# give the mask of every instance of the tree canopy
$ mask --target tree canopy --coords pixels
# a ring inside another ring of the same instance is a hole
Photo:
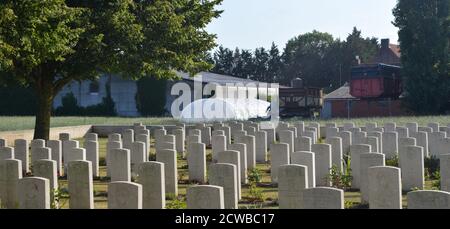
[[[393,12],[395,17],[395,24],[399,29],[399,35],[402,57],[403,73],[405,80],[405,88],[406,92],[405,103],[407,107],[416,113],[421,114],[441,114],[450,109],[450,17],[449,12],[450,2],[446,0],[399,0],[397,5]]]
[[[262,48],[258,48],[253,51],[237,49],[234,52],[228,48],[220,47],[213,54],[210,60],[215,66],[212,71],[216,73],[229,75],[267,82],[276,82],[285,85],[289,85],[292,80],[298,77],[302,77],[309,86],[321,87],[329,92],[341,86],[349,79],[351,67],[357,64],[356,56],[359,56],[362,62],[370,62],[379,49],[378,38],[363,38],[359,29],[353,27],[353,30],[344,41],[335,38],[330,34],[317,31],[300,35],[288,41],[282,52],[274,43],[269,50]]]
[[[207,33],[205,26],[222,13],[214,8],[223,0],[48,0],[5,0],[0,2],[0,82],[4,84],[17,83],[34,88],[38,99],[38,108],[35,131],[35,138],[48,139],[52,101],[54,97],[65,85],[73,80],[95,79],[102,73],[113,73],[127,78],[138,79],[142,77],[168,78],[175,77],[174,69],[194,73],[211,68],[212,65],[205,61],[205,53],[215,47],[215,35]]]

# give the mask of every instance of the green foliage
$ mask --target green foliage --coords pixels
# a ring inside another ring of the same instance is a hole
[[[165,108],[166,102],[166,89],[167,82],[166,80],[150,78],[141,78],[137,83],[137,87],[136,102],[138,111],[144,116],[163,116],[166,112]]]
[[[35,114],[36,110],[36,106],[37,102],[34,94],[32,88],[20,86],[7,86],[3,87],[0,87],[0,107],[3,109],[0,109],[0,115],[4,116],[5,115],[31,115]]]
[[[397,167],[399,167],[399,160],[398,155],[396,155],[390,158],[386,158],[386,166]]]
[[[38,102],[36,119],[35,138],[49,139],[50,120],[53,98],[65,85],[74,80],[96,80],[100,73],[113,73],[128,79],[138,79],[145,76],[151,76],[157,78],[175,78],[175,70],[188,72],[192,74],[212,67],[204,58],[206,52],[215,47],[215,35],[207,32],[205,28],[213,19],[220,16],[221,12],[215,9],[223,0],[189,0],[157,1],[73,0],[19,1],[13,0],[0,1],[0,83],[28,85],[33,86]]]
[[[254,168],[248,172],[249,190],[247,199],[249,199],[252,203],[263,202],[264,200],[264,196],[261,189],[258,187],[258,183],[260,183],[262,179],[262,174],[260,170],[256,168]]]
[[[102,103],[86,107],[82,107],[78,106],[78,102],[73,93],[67,93],[62,99],[62,106],[55,109],[54,114],[57,116],[103,116],[101,117],[115,116],[117,115],[115,109],[115,104],[110,96],[104,97]]]
[[[436,180],[432,181],[432,189],[439,190],[441,190],[441,176],[439,171],[436,171],[433,175],[433,176],[435,179]]]
[[[399,28],[399,39],[401,46],[403,73],[405,80],[405,105],[414,112],[421,115],[428,114],[441,114],[449,109],[450,87],[450,41],[449,37],[450,31],[450,21],[449,10],[450,4],[448,0],[423,1],[421,0],[399,0],[396,7],[393,11],[395,18],[394,24]]]
[[[264,202],[264,196],[262,191],[258,186],[257,188],[257,184],[253,182],[250,182],[249,187],[248,193],[248,197],[247,197],[251,202],[255,203],[260,202]]]
[[[370,62],[373,57],[377,52],[379,47],[377,38],[363,38],[360,31],[355,28],[345,41],[333,38],[331,34],[314,31],[310,33],[303,34],[288,41],[284,52],[280,52],[279,48],[273,44],[269,51],[263,48],[258,48],[253,51],[236,49],[234,52],[228,48],[220,47],[209,60],[216,65],[212,71],[216,73],[231,75],[239,77],[268,82],[276,82],[286,85],[290,85],[291,80],[299,77],[303,77],[306,84],[310,86],[315,86],[325,88],[325,91],[331,91],[337,88],[347,81],[352,66],[358,64],[354,56],[359,56],[363,62]]]
[[[50,194],[51,198],[51,209],[60,209],[66,204],[68,199],[70,198],[69,193],[67,189],[60,188],[58,189],[54,189],[52,193],[52,190]]]
[[[253,169],[248,172],[248,179],[249,183],[260,183],[262,178],[262,174],[260,170],[256,168]]]
[[[167,203],[166,205],[166,209],[186,209],[187,207],[186,201],[181,197],[177,198],[175,198]]]
[[[424,164],[425,170],[425,174],[426,178],[430,180],[433,180],[438,179],[434,176],[439,175],[440,167],[440,161],[436,156],[433,156],[425,158]]]
[[[340,189],[347,190],[351,188],[351,184],[353,179],[351,172],[351,170],[349,166],[347,166],[347,168],[344,172],[339,169],[336,165],[333,165],[330,171],[330,175],[325,179],[329,179],[331,182],[333,187]]]
[[[79,106],[76,98],[73,93],[69,93],[62,97],[62,106],[59,107],[55,109],[54,113],[58,116],[82,116],[83,112],[83,108]]]

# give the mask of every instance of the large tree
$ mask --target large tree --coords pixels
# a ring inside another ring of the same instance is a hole
[[[399,0],[396,7],[393,12],[395,17],[395,24],[399,29],[399,35],[402,57],[403,74],[405,79],[405,87],[406,95],[405,102],[408,108],[418,114],[436,114],[443,113],[448,107],[450,95],[450,77],[449,73],[450,63],[450,24],[449,9],[450,5],[449,0]]]
[[[0,79],[2,83],[17,83],[34,88],[38,102],[34,138],[48,139],[52,106],[54,97],[65,85],[74,80],[94,80],[102,73],[113,73],[126,78],[137,79],[148,76],[159,78],[168,78],[175,77],[174,69],[193,73],[213,67],[205,61],[205,53],[214,47],[215,36],[205,31],[206,25],[221,14],[214,8],[223,0],[65,0],[2,0],[0,5]]]
[[[331,34],[314,31],[313,32],[304,34],[290,40],[288,42],[284,51],[283,57],[283,61],[285,65],[282,78],[280,83],[287,85],[289,85],[291,80],[301,76],[308,86],[323,87],[325,82],[322,78],[326,77],[323,61],[329,49],[334,42],[334,38]]]

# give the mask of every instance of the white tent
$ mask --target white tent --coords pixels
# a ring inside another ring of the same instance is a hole
[[[193,102],[184,109],[179,117],[182,122],[189,123],[200,123],[233,120],[246,120],[254,118],[267,117],[270,103],[265,101],[254,99],[202,99]]]

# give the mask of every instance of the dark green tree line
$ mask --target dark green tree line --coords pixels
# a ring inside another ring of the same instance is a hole
[[[440,114],[450,109],[449,105],[450,97],[450,19],[449,13],[450,0],[399,0],[396,7],[393,12],[395,17],[395,24],[399,29],[399,38],[401,47],[402,57],[403,74],[405,78],[405,88],[406,92],[405,103],[408,108],[418,114]]]
[[[325,88],[326,91],[331,91],[341,86],[349,80],[350,72],[351,67],[357,64],[356,55],[364,63],[369,63],[379,49],[378,38],[364,38],[359,30],[354,28],[345,40],[335,39],[331,34],[314,31],[310,33],[303,34],[288,41],[285,48],[281,51],[274,43],[269,50],[262,48],[258,48],[253,51],[246,50],[242,50],[238,48],[234,51],[223,47],[219,47],[210,59],[215,66],[212,71],[216,73],[231,75],[238,77],[267,82],[276,82],[285,85],[289,85],[292,80],[299,77],[303,78],[306,84],[310,86]]]

